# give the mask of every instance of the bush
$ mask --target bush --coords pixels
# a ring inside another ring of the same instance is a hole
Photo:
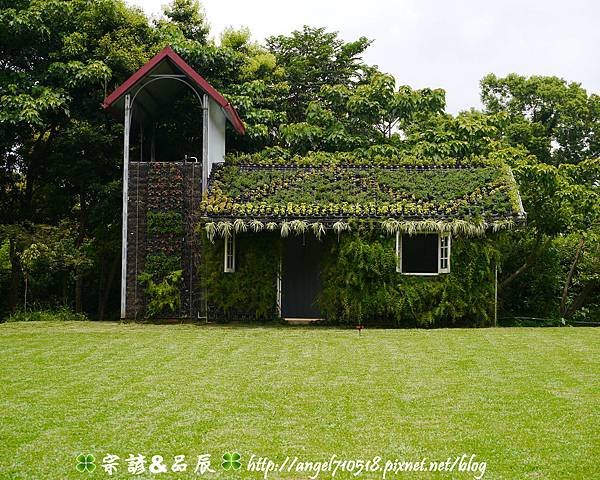
[[[12,314],[6,318],[6,322],[21,322],[44,321],[87,321],[88,319],[85,314],[73,312],[67,308],[59,308],[61,309],[49,310],[19,311]]]

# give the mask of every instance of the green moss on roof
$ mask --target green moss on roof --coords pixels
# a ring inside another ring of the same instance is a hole
[[[305,155],[296,155],[283,148],[277,147],[272,147],[253,153],[239,153],[227,155],[227,164],[244,166],[249,165],[274,166],[285,167],[291,165],[310,167],[317,167],[325,165],[356,166],[369,167],[378,166],[383,167],[394,166],[417,167],[435,166],[446,167],[479,167],[498,163],[497,160],[476,155],[460,158],[446,158],[434,155],[423,157],[404,152],[399,152],[396,148],[384,145],[377,145],[364,150],[358,150],[351,152],[310,152]]]
[[[520,220],[523,215],[516,185],[509,168],[501,164],[473,167],[426,167],[420,168],[401,166],[389,167],[345,166],[334,164],[319,166],[288,165],[284,167],[262,165],[226,164],[216,168],[211,176],[208,195],[200,205],[201,215],[208,219],[286,220],[303,219],[314,221],[334,222],[340,219],[375,218],[402,221],[427,220],[460,220],[491,223],[503,219]]]

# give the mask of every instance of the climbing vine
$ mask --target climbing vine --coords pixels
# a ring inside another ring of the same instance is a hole
[[[202,235],[202,245],[203,259],[200,266],[201,287],[205,290],[211,318],[228,320],[243,319],[256,319],[265,320],[274,319],[277,315],[277,277],[279,269],[281,242],[280,236],[266,231],[258,234],[236,235],[236,271],[232,273],[224,273],[223,263],[224,259],[224,241],[220,239],[212,243]]]
[[[494,267],[499,255],[490,238],[471,240],[458,237],[453,239],[451,273],[432,277],[405,276],[396,272],[395,239],[377,232],[362,232],[361,235],[346,235],[341,237],[339,242],[332,242],[322,271],[323,290],[319,302],[327,319],[338,323],[393,324],[397,326],[445,326],[458,324],[473,326],[490,324],[492,318],[494,297]]]

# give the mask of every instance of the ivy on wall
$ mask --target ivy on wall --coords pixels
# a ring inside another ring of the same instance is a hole
[[[494,270],[498,255],[492,238],[472,239],[453,237],[451,273],[433,277],[404,276],[396,272],[395,238],[377,229],[364,228],[336,236],[327,236],[322,239],[328,246],[321,273],[323,289],[318,302],[324,316],[330,323],[407,326],[488,325],[492,322],[494,294]],[[213,243],[203,237],[203,260],[200,273],[209,303],[218,318],[240,318],[273,319],[276,315],[277,277],[283,239],[276,233],[263,232],[242,234],[236,236],[237,256],[235,273],[223,273],[223,239],[218,239]]]
[[[201,287],[205,289],[207,302],[218,319],[240,319],[253,318],[261,320],[275,319],[277,312],[277,280],[281,251],[281,238],[276,234],[265,232],[256,234],[236,235],[236,271],[232,273],[224,273],[224,242],[222,238],[212,243],[201,234],[202,261],[200,267]]]
[[[395,238],[372,231],[356,235],[342,236],[339,242],[332,242],[330,252],[323,267],[322,279],[324,288],[319,302],[327,319],[339,323],[393,324],[397,326],[447,326],[456,324],[474,326],[489,325],[492,320],[494,295],[494,271],[498,253],[490,238],[476,239],[453,238],[451,264],[451,273],[432,277],[405,276],[396,272]]]

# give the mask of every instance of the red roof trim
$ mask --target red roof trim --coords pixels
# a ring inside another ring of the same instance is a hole
[[[171,47],[167,46],[131,76],[105,99],[102,105],[104,109],[108,109],[123,95],[142,79],[155,67],[166,58],[170,59],[186,76],[192,80],[221,107],[237,132],[242,135],[246,132],[242,121],[234,107],[213,87],[199,74],[182,59]]]

